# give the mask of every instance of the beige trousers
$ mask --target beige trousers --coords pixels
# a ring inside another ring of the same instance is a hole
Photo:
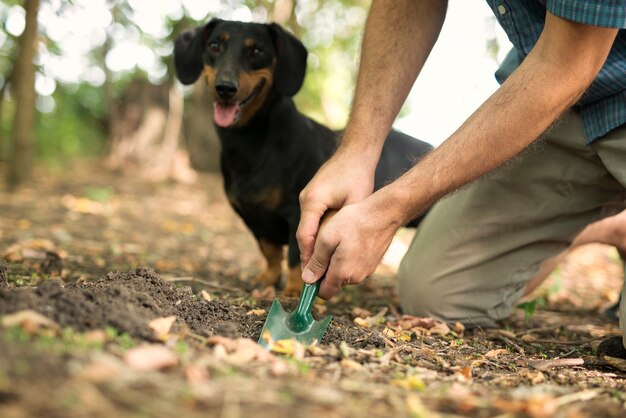
[[[409,314],[430,316],[447,321],[459,321],[470,326],[496,326],[498,321],[510,315],[524,291],[527,283],[536,273],[541,263],[567,249],[575,236],[587,225],[603,217],[623,209],[626,186],[626,125],[616,129],[589,145],[585,145],[580,117],[574,110],[566,115],[539,140],[511,162],[443,199],[435,205],[420,225],[399,270],[399,293],[403,310]],[[626,293],[621,306],[622,330],[626,332]]]

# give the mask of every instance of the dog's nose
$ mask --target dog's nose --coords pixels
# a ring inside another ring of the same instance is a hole
[[[238,86],[234,82],[226,80],[222,80],[217,82],[215,86],[216,91],[219,98],[224,99],[230,99],[236,94],[238,90]]]

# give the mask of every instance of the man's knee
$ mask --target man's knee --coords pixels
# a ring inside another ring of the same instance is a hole
[[[404,313],[416,316],[428,316],[443,320],[447,319],[445,314],[447,310],[446,306],[449,301],[446,297],[445,292],[435,283],[431,283],[423,277],[410,275],[405,272],[399,274],[398,290],[400,302]]]
[[[399,276],[398,293],[403,312],[410,315],[422,317],[431,317],[449,323],[459,322],[469,327],[494,327],[498,325],[498,321],[503,313],[502,309],[493,307],[501,305],[498,301],[494,301],[483,292],[470,291],[466,286],[459,286],[459,277],[449,276],[438,277],[424,273],[411,272],[405,265],[400,265]],[[466,284],[472,279],[468,278],[462,281]]]

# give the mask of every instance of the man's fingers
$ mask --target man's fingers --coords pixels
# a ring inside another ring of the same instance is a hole
[[[326,278],[322,281],[318,295],[321,299],[328,300],[341,291],[342,287],[343,287],[340,282],[333,280],[327,280]]]
[[[300,217],[300,221],[296,233],[296,237],[300,253],[301,262],[303,267],[307,265],[313,253],[316,239],[322,217],[328,208],[324,205],[315,205],[301,198],[301,205],[302,209]]]
[[[322,236],[317,239],[314,246],[314,250],[304,269],[303,268],[302,279],[307,283],[314,283],[322,277],[328,268],[331,257],[336,248],[338,243],[329,240]]]
[[[322,253],[316,250],[310,258],[303,271],[302,276],[303,281],[307,283],[311,284],[315,282],[323,276],[327,268],[331,254],[331,252],[326,252]]]
[[[302,213],[296,234],[296,237],[300,253],[301,262],[303,266],[307,265],[314,249],[315,239],[318,231],[320,219],[322,215],[318,215],[316,212],[308,211]]]
[[[331,261],[330,265],[326,272],[326,275],[321,284],[318,296],[323,299],[328,300],[340,292],[345,285],[344,281],[335,273],[335,266],[334,261]]]

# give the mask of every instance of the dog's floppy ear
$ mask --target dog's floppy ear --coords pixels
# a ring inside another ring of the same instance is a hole
[[[221,20],[215,18],[204,25],[180,34],[174,41],[174,60],[177,78],[184,84],[188,85],[194,83],[199,77],[203,68],[202,56],[204,45],[211,32]]]
[[[292,35],[287,32],[277,24],[273,23],[269,25],[270,32],[273,38],[277,52],[277,59],[274,78],[275,85],[280,92],[287,96],[292,96],[296,94],[301,87],[303,83],[306,70],[306,65],[308,52],[302,43]]]

